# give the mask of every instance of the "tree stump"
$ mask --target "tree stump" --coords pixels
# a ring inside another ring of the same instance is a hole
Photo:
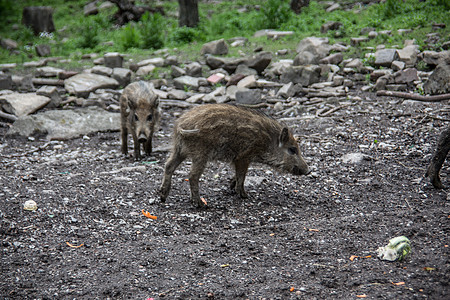
[[[307,7],[309,4],[310,0],[291,0],[290,5],[291,9],[297,14],[299,14],[300,13],[302,8],[305,7]]]
[[[159,13],[164,16],[164,10],[160,7],[153,8],[148,6],[138,6],[134,5],[134,1],[126,0],[109,0],[113,3],[119,8],[118,12],[114,16],[115,21],[116,19],[116,24],[121,26],[131,21],[139,21],[143,15],[147,12],[152,13]]]
[[[35,35],[37,35],[42,32],[54,32],[55,30],[53,19],[53,11],[52,7],[44,6],[36,6],[32,7],[25,7],[23,10],[22,22],[25,26],[30,27],[33,31]]]

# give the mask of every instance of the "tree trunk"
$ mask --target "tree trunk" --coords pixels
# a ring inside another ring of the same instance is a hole
[[[197,26],[199,22],[198,7],[198,0],[178,0],[179,4],[179,26],[181,27],[185,26],[190,27],[195,27]]]
[[[153,8],[146,6],[135,6],[133,1],[127,0],[110,0],[110,2],[116,4],[119,10],[114,16],[117,25],[122,25],[126,24],[131,21],[139,21],[141,18],[147,11],[151,13],[159,13],[164,16],[164,12],[161,7]]]
[[[30,27],[33,31],[35,35],[37,35],[42,32],[54,32],[55,30],[53,19],[52,15],[53,11],[52,7],[44,6],[35,6],[33,7],[25,7],[23,10],[22,22],[25,26]]]
[[[291,0],[290,5],[291,9],[297,14],[299,14],[300,13],[302,8],[305,7],[307,7],[309,4],[310,0]]]

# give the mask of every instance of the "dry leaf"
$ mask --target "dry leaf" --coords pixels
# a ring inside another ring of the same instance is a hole
[[[352,256],[351,255],[349,259],[352,261],[356,258],[360,257],[359,256],[353,255]]]
[[[292,287],[290,288],[290,292],[292,292],[296,289],[293,287]]]
[[[396,283],[392,282],[392,284],[398,286],[406,284],[404,283],[406,282],[398,282]]]
[[[201,197],[201,201],[203,202],[206,207],[207,203],[207,202],[205,198]]]
[[[361,295],[356,295],[357,298],[365,298],[368,296],[364,294]]]

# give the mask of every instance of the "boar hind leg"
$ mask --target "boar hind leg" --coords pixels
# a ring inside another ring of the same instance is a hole
[[[199,208],[204,207],[204,203],[201,200],[199,194],[199,180],[206,166],[207,161],[202,159],[197,159],[199,160],[193,160],[189,176],[190,189],[191,193],[191,201],[194,206]]]
[[[170,156],[167,161],[165,166],[165,170],[162,182],[160,189],[160,198],[163,203],[166,199],[169,193],[171,186],[171,181],[173,174],[175,170],[181,163],[185,158],[184,156],[180,155],[179,151],[174,151]]]
[[[439,138],[437,148],[431,160],[430,164],[428,168],[425,176],[429,177],[432,183],[435,188],[445,188],[441,182],[439,175],[440,170],[445,160],[447,155],[450,150],[450,127],[447,127],[442,133]]]
[[[127,141],[128,137],[128,130],[126,126],[127,125],[122,124],[121,129],[121,137],[122,143],[121,150],[124,155],[127,155],[128,153],[128,145]]]
[[[246,161],[235,161],[234,163],[236,175],[235,173],[235,179],[232,180],[231,184],[231,188],[234,188],[239,197],[243,198],[247,198],[248,196],[245,191],[244,186],[245,177],[249,166],[249,163]]]

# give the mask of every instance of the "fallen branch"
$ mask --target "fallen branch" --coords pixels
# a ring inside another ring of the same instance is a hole
[[[379,96],[390,96],[397,97],[414,100],[428,102],[438,102],[446,100],[450,100],[450,94],[446,94],[430,96],[423,96],[418,94],[394,91],[380,90],[381,91],[377,91],[376,95]]]
[[[17,116],[3,112],[4,111],[0,111],[0,117],[6,119],[13,121],[15,121],[19,118]]]
[[[345,105],[341,105],[337,107],[335,107],[325,112],[320,112],[316,115],[319,117],[326,117],[335,112],[343,108],[350,106],[352,104],[343,104]]]
[[[50,144],[50,142],[48,142],[41,146],[40,146],[37,148],[27,151],[23,153],[10,155],[0,155],[0,156],[9,158],[20,157],[25,156],[31,154],[35,152],[41,151],[48,147]]]

